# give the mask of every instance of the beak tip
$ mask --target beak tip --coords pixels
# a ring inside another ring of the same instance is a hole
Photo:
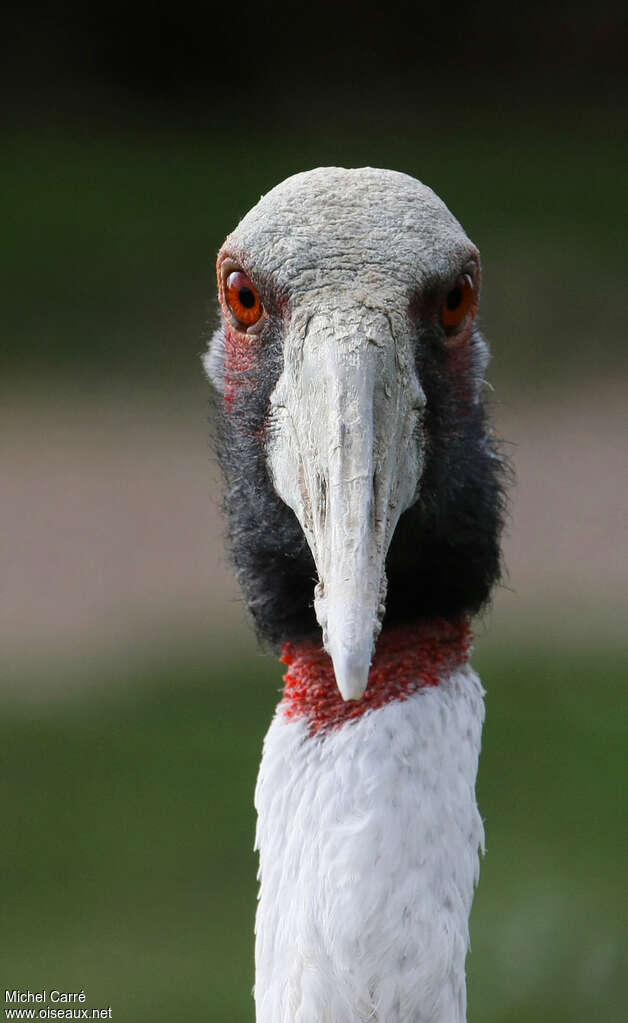
[[[349,652],[343,651],[339,653],[331,653],[337,685],[344,701],[353,701],[361,699],[367,686],[370,667],[370,658],[364,658]]]

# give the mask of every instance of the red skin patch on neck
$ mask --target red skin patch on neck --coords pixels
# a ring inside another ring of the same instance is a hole
[[[287,719],[307,718],[311,734],[327,729],[339,727],[394,700],[404,700],[420,689],[437,686],[441,680],[468,662],[472,637],[468,620],[463,619],[457,622],[438,621],[393,627],[383,631],[377,644],[365,692],[360,701],[344,701],[337,688],[331,659],[320,644],[310,641],[284,644],[281,660],[289,667],[284,677],[285,687],[280,707]]]

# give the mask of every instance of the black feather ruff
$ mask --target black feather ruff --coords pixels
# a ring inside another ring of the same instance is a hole
[[[428,401],[423,421],[425,461],[419,500],[401,516],[387,556],[388,589],[384,625],[438,618],[454,619],[481,611],[500,575],[500,536],[504,519],[506,467],[491,438],[482,401],[470,401],[460,394],[459,382],[447,370],[441,336],[417,338],[417,372]],[[281,320],[278,316],[265,327],[263,364],[241,373],[228,407],[218,392],[214,406],[215,442],[226,483],[225,504],[232,556],[237,576],[259,638],[277,649],[283,642],[321,633],[313,609],[313,593],[317,575],[312,555],[297,518],[274,491],[266,461],[265,438],[270,396],[282,370]],[[213,345],[222,343],[217,334]]]

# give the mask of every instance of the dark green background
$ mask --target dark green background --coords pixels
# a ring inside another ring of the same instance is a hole
[[[289,173],[322,164],[391,166],[418,176],[437,190],[481,248],[484,264],[483,324],[496,352],[491,375],[502,400],[561,396],[625,374],[625,14],[619,5],[576,5],[561,13],[538,4],[510,14],[496,5],[455,5],[439,13],[418,4],[387,12],[225,7],[215,21],[200,7],[157,8],[142,18],[130,8],[69,6],[53,12],[8,11],[4,47],[4,137],[1,163],[4,393],[27,404],[45,393],[60,402],[98,403],[111,389],[125,388],[141,406],[147,395],[171,408],[199,407],[199,355],[214,312],[214,256],[224,236],[260,195]],[[268,658],[226,660],[206,635],[196,647],[167,656],[95,657],[84,673],[115,681],[58,699],[15,700],[10,692],[31,692],[30,673],[62,678],[67,660],[57,651],[40,666],[6,665],[2,730],[2,982],[11,987],[86,989],[90,1006],[111,1005],[117,1023],[252,1020],[252,931],[255,900],[252,795],[262,739],[280,688],[280,667]],[[487,1023],[622,1022],[626,1017],[626,667],[620,640],[599,642],[589,622],[575,623],[588,640],[572,649],[522,624],[515,642],[491,633],[480,641],[476,661],[488,691],[488,714],[478,787],[489,843],[473,914],[469,982],[470,1019]]]

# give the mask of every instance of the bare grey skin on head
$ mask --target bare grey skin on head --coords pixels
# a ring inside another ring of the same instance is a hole
[[[282,323],[279,361],[266,412],[265,461],[275,494],[294,512],[309,546],[316,570],[314,609],[343,699],[358,700],[365,691],[373,652],[385,612],[387,597],[386,558],[400,516],[418,500],[424,474],[426,394],[417,370],[417,311],[424,316],[431,300],[438,304],[462,273],[470,276],[477,295],[480,275],[479,254],[456,219],[431,189],[405,174],[387,170],[323,168],[292,176],[263,197],[226,239],[218,266],[241,268],[258,287],[265,314],[259,322],[243,330],[227,316],[226,329],[241,335],[261,336],[273,316]],[[207,370],[220,391],[233,385],[228,338],[219,330],[206,359]],[[488,353],[480,334],[470,325],[467,385],[471,404],[477,401]]]

